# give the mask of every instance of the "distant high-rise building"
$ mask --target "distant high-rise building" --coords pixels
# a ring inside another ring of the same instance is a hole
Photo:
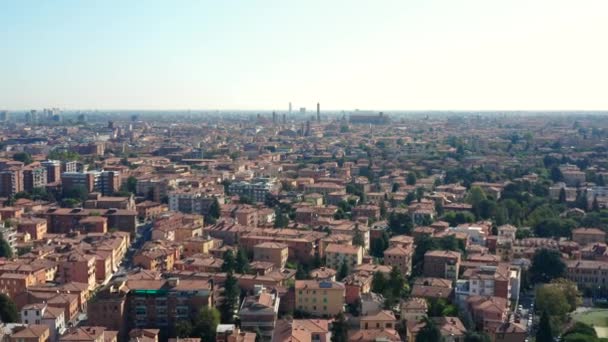
[[[289,114],[293,113],[292,112],[292,104],[293,103],[289,102]]]
[[[27,125],[28,124],[36,124],[38,120],[37,110],[30,110],[30,112],[26,113],[25,117]]]
[[[283,112],[282,119],[283,124],[286,124],[286,114],[284,113]]]
[[[108,128],[110,129],[114,129],[115,126],[113,121],[108,121]]]
[[[305,136],[310,136],[311,134],[311,125],[310,120],[307,120],[306,123],[306,127]]]
[[[317,122],[319,123],[321,122],[320,109],[320,103],[317,103]]]
[[[60,180],[60,176],[62,171],[62,162],[58,160],[48,160],[41,162],[41,165],[46,168],[47,182],[48,183],[53,183]]]
[[[30,192],[37,188],[43,188],[47,183],[47,171],[46,167],[42,166],[30,166],[23,169],[23,182],[24,190]]]
[[[272,120],[273,124],[277,124],[276,123],[277,116],[275,111],[273,111],[272,114]]]
[[[79,113],[77,120],[81,123],[85,123],[87,121],[87,117],[86,114],[82,113],[80,115]]]
[[[305,107],[301,107],[299,110],[301,114],[305,114],[306,112],[306,108]]]
[[[0,122],[8,122],[9,120],[9,115],[7,111],[0,111]]]

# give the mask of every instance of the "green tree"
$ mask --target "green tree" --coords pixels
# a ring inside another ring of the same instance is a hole
[[[214,224],[219,218],[221,214],[221,210],[219,202],[217,198],[214,198],[214,199],[209,208],[209,210],[208,214],[206,218],[207,220],[210,224]]]
[[[554,286],[551,284],[546,284],[537,288],[536,293],[536,305],[538,311],[547,313],[553,321],[555,323],[560,323],[566,318],[567,314],[570,310],[570,305],[565,294],[558,286]]]
[[[536,342],[554,342],[551,325],[550,323],[549,316],[547,312],[543,312],[541,316],[540,322],[536,333]]]
[[[572,229],[574,229],[576,225],[576,222],[570,219],[554,218],[549,218],[540,220],[534,227],[534,232],[536,236],[543,237],[570,237]]]
[[[0,293],[0,321],[7,323],[13,323],[18,322],[19,318],[19,313],[16,304],[12,301],[10,297],[3,293]]]
[[[81,202],[86,200],[88,195],[88,191],[87,188],[82,185],[76,185],[74,186],[69,188],[63,189],[63,193],[62,195],[64,199],[70,198]]]
[[[405,203],[405,204],[409,205],[410,204],[416,200],[416,194],[413,192],[408,192],[404,201]]]
[[[388,286],[392,293],[394,297],[399,298],[403,297],[406,293],[406,280],[402,273],[397,267],[393,267],[389,275]]]
[[[335,318],[332,323],[331,330],[331,342],[348,342],[348,326],[345,317],[343,313],[339,313]]]
[[[373,276],[372,281],[371,288],[372,292],[378,293],[380,294],[384,293],[387,287],[387,280],[384,275],[384,274],[378,271],[376,271]]]
[[[485,193],[481,188],[477,186],[473,186],[470,190],[470,191],[467,197],[467,202],[474,206],[475,207],[482,201],[487,199],[487,197]]]
[[[406,178],[406,181],[407,185],[415,185],[417,181],[417,178],[414,172],[409,172]]]
[[[250,268],[249,265],[249,261],[245,251],[241,248],[239,248],[236,256],[235,265],[235,272],[243,274],[248,273]]]
[[[558,182],[563,181],[563,175],[561,171],[558,166],[553,166],[550,171],[550,177],[553,182]]]
[[[569,311],[571,312],[575,310],[578,306],[582,304],[581,294],[578,290],[576,283],[566,279],[560,278],[561,279],[556,279],[552,281],[550,285],[554,286],[559,288],[565,296],[570,308]]]
[[[428,314],[430,317],[451,316],[458,316],[458,309],[453,305],[448,303],[444,298],[440,298],[427,299],[428,309]]]
[[[491,341],[490,337],[486,334],[480,332],[476,332],[468,331],[465,335],[464,342],[489,342]]]
[[[398,235],[407,235],[411,233],[413,226],[411,218],[409,214],[404,212],[392,212],[389,216],[388,221],[388,225],[389,229],[393,234]]]
[[[18,152],[13,155],[13,159],[16,161],[18,161],[23,163],[26,165],[32,164],[33,160],[30,154],[25,152]]]
[[[425,320],[425,326],[420,330],[416,336],[415,342],[440,342],[443,340],[440,331],[434,322],[431,319],[427,318]]]
[[[242,204],[253,204],[253,200],[249,197],[245,195],[241,195],[243,196],[239,196],[239,203]]]
[[[565,341],[571,341],[569,342],[580,341],[592,341],[597,337],[597,333],[593,327],[588,325],[581,322],[575,322],[573,326],[571,326],[568,330],[563,336]],[[576,335],[576,338],[567,339],[569,338],[567,337],[572,335]],[[586,339],[580,339],[581,336],[588,338]]]
[[[193,333],[193,329],[194,329],[190,321],[186,320],[181,320],[176,323],[175,328],[175,333],[176,337],[180,338],[184,338],[191,337]]]
[[[237,280],[232,273],[228,273],[226,279],[224,283],[224,292],[223,299],[222,303],[220,307],[221,318],[221,322],[228,324],[234,322],[234,314],[239,304],[239,299],[240,291]]]
[[[360,246],[364,248],[365,248],[365,241],[363,233],[359,230],[358,225],[355,228],[355,232],[352,240],[352,244],[355,246]]]
[[[233,250],[228,250],[224,255],[224,261],[221,268],[221,271],[224,272],[230,273],[235,271],[236,267],[236,260],[232,251]]]
[[[221,315],[220,313],[216,308],[207,306],[202,308],[198,315],[195,319],[195,323],[193,327],[193,335],[200,336],[202,341],[214,341],[217,329],[217,327],[222,319],[220,319]]]
[[[13,253],[12,249],[9,244],[4,238],[2,234],[0,232],[0,257],[6,258],[9,259],[13,257]]]
[[[137,192],[137,178],[136,178],[133,176],[129,176],[126,181],[125,184],[125,186],[126,190],[134,194]]]
[[[341,280],[348,276],[349,272],[349,268],[347,263],[345,259],[340,266],[337,276]]]
[[[372,240],[370,246],[372,256],[379,258],[382,258],[383,256],[384,251],[388,248],[389,244],[389,236],[387,232],[383,232],[381,236],[378,238]]]
[[[274,227],[277,228],[284,228],[288,226],[289,222],[289,218],[285,215],[280,207],[275,208],[275,218]]]
[[[565,275],[566,269],[566,265],[562,260],[559,252],[554,250],[545,249],[536,250],[532,260],[532,265],[530,269],[531,282],[536,283],[547,283],[554,279],[561,278]]]

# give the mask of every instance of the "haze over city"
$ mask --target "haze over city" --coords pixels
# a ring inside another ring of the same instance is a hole
[[[319,100],[325,109],[438,110],[593,110],[606,109],[605,82],[608,77],[608,44],[604,43],[608,29],[608,2],[601,0],[570,1],[566,0],[510,1],[468,0],[458,1],[222,1],[4,1],[0,6],[0,63],[0,105],[11,110],[50,107],[69,109],[283,109],[288,101],[311,108]]]
[[[608,342],[608,43],[608,0],[444,0],[309,1],[7,0],[0,5],[0,342]]]

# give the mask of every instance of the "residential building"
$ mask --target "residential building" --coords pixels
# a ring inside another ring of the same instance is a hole
[[[269,292],[262,286],[255,286],[255,295],[246,297],[243,301],[238,314],[240,319],[242,329],[246,331],[256,332],[257,328],[262,335],[262,339],[269,341],[272,337],[278,315],[279,305],[280,301],[277,293]]]
[[[280,183],[277,182],[275,178],[255,178],[251,182],[245,181],[235,182],[231,183],[228,189],[229,195],[237,195],[241,197],[246,197],[250,199],[255,202],[264,202],[268,194],[275,192],[280,188]]]
[[[49,341],[50,333],[49,327],[44,324],[31,324],[24,326],[15,328],[12,332],[8,338],[8,342],[45,342]]]
[[[578,243],[582,246],[595,243],[606,243],[606,232],[600,229],[596,228],[578,228],[573,230],[572,231],[572,240]]]
[[[332,282],[312,280],[296,280],[295,289],[296,309],[310,314],[316,316],[329,317],[344,311],[345,297],[345,289],[344,284],[337,282]]]
[[[402,246],[404,245],[394,245],[384,251],[384,263],[395,268],[399,269],[402,274],[407,277],[411,274],[412,266],[412,259],[414,251],[411,245],[406,245],[407,247]]]
[[[436,250],[425,252],[424,259],[424,276],[429,277],[444,278],[454,280],[454,281],[458,279],[458,275],[461,257],[460,252]]]
[[[282,243],[272,242],[264,242],[254,246],[253,250],[254,254],[253,259],[255,261],[261,261],[270,262],[274,264],[276,268],[282,270],[287,262],[289,253],[289,249],[287,245]]]
[[[345,262],[349,270],[353,270],[362,263],[363,252],[363,248],[360,246],[336,244],[332,243],[327,246],[325,250],[326,262],[327,266],[336,270],[340,270],[340,269]]]
[[[377,329],[394,329],[397,322],[395,316],[392,311],[386,310],[382,310],[374,314],[360,317],[360,329],[364,330]]]

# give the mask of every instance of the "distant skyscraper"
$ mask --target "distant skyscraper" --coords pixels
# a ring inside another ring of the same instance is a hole
[[[286,124],[286,115],[287,114],[283,113],[282,118],[282,123],[285,124]]]
[[[8,122],[9,120],[9,115],[7,111],[0,111],[0,122]]]
[[[273,111],[272,114],[272,120],[273,124],[276,124],[277,116],[275,111]]]
[[[31,110],[30,112],[26,113],[25,119],[26,117],[26,123],[31,124],[36,124],[38,118],[37,111],[35,110]]]
[[[114,129],[115,126],[113,121],[108,121],[108,128],[110,129]]]
[[[311,134],[311,125],[310,120],[307,120],[306,123],[306,129],[305,136],[310,136]]]
[[[301,114],[305,114],[306,112],[306,108],[304,107],[300,107],[299,111],[300,111]]]
[[[319,123],[321,122],[320,109],[320,103],[317,103],[317,122]]]
[[[292,104],[293,103],[289,102],[289,114],[293,113],[292,112]]]

